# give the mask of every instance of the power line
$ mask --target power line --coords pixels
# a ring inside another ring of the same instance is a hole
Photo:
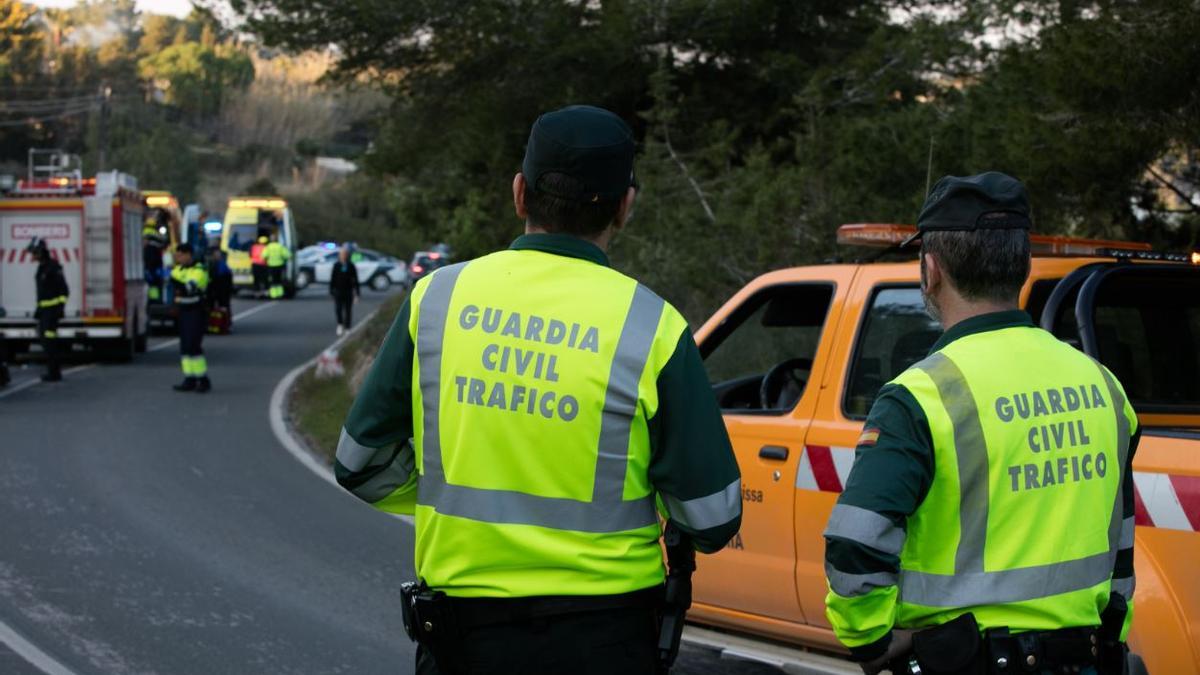
[[[100,108],[100,102],[94,102],[88,105],[69,110],[64,110],[57,113],[36,117],[28,117],[18,120],[12,120],[0,121],[0,127],[13,127],[26,126],[41,122],[64,118],[96,110]]]

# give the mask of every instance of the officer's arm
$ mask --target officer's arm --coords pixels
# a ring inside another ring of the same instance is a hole
[[[412,405],[412,370],[414,347],[410,332],[410,304],[406,298],[350,411],[341,435],[334,465],[336,479],[340,485],[380,510],[398,513],[414,513],[417,475],[414,454],[409,441],[413,432]]]
[[[855,661],[870,661],[883,655],[890,643],[896,616],[901,551],[906,537],[906,521],[922,501],[933,479],[933,449],[928,423],[909,391],[894,384],[883,387],[868,417],[846,485],[835,506],[824,534],[826,542],[825,566],[829,589],[826,614],[839,640],[850,649]]]
[[[741,491],[740,474],[720,412],[691,332],[684,328],[673,353],[659,374],[657,381],[658,406],[648,425],[652,453],[649,476],[671,521],[691,536],[697,549],[706,553],[720,550],[738,530],[741,520]]]
[[[1141,430],[1138,426],[1137,417],[1131,406],[1127,403],[1125,413],[1130,422],[1132,433],[1126,465],[1124,469],[1122,485],[1123,517],[1121,532],[1112,575],[1112,593],[1121,595],[1126,603],[1126,613],[1123,619],[1120,635],[1121,642],[1126,640],[1132,624],[1134,609],[1133,595],[1135,587],[1134,561],[1135,503],[1133,473],[1133,461],[1141,436]]]

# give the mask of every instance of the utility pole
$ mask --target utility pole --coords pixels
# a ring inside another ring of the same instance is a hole
[[[111,87],[106,83],[101,85],[99,94],[100,112],[98,127],[98,161],[97,172],[103,172],[107,166],[108,142],[108,121],[110,109],[110,100],[112,92]]]

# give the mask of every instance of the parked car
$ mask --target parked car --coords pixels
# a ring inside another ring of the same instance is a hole
[[[414,283],[418,280],[434,270],[444,266],[450,262],[448,254],[442,250],[435,250],[433,251],[420,251],[414,254],[412,261],[408,267],[408,274],[410,279],[410,283]]]
[[[358,274],[360,283],[378,291],[385,291],[393,284],[408,285],[408,267],[403,261],[379,252],[365,249],[356,249],[352,255]],[[329,252],[312,264],[312,279],[315,283],[328,284],[331,276],[333,267],[338,259],[338,254],[335,250]]]

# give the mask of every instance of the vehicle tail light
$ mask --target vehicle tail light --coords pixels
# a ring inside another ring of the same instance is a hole
[[[411,270],[415,273],[420,273],[424,271],[424,268],[420,265],[413,265]]]

